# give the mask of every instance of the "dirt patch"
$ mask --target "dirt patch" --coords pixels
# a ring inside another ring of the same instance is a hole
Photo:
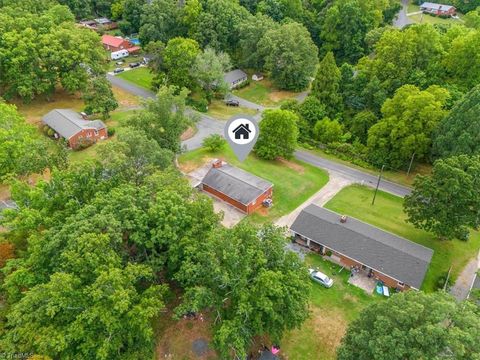
[[[196,134],[197,130],[195,127],[189,127],[181,136],[181,141],[183,141],[187,140],[191,138]]]
[[[269,214],[269,209],[265,207],[261,206],[263,207],[258,208],[255,212],[259,214],[260,216],[267,217]]]
[[[126,107],[126,108],[134,106],[138,106],[140,103],[140,98],[118,87],[114,86],[113,85],[112,90],[114,95],[118,103],[120,108]]]
[[[348,324],[343,315],[339,312],[332,309],[327,309],[313,308],[310,321],[312,321],[313,326],[313,330],[317,338],[322,339],[322,347],[325,349],[331,349],[333,355],[335,353],[337,348],[340,344],[342,338],[346,331]]]
[[[293,98],[295,97],[295,93],[287,91],[274,91],[270,93],[269,92],[268,97],[269,99],[274,102],[279,102],[284,100]]]
[[[343,298],[345,301],[349,301],[353,303],[357,303],[358,302],[358,298],[347,293],[345,294],[344,294]]]
[[[157,359],[179,359],[206,360],[217,359],[218,357],[211,344],[211,319],[207,314],[203,314],[203,322],[200,318],[194,319],[183,319],[175,322],[159,335],[159,339],[156,348]]]
[[[301,174],[303,174],[305,170],[304,167],[294,162],[281,158],[279,158],[278,161],[289,168]]]

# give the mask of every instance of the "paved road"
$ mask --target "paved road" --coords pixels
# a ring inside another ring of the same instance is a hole
[[[402,0],[402,8],[397,15],[397,16],[393,23],[394,26],[401,29],[402,28],[409,24],[413,23],[413,22],[407,15],[407,9],[409,0]]]
[[[296,158],[310,164],[326,170],[330,172],[334,172],[353,182],[360,183],[374,187],[377,181],[377,177],[361,171],[320,157],[304,151],[298,150],[295,154]],[[223,134],[224,122],[220,121],[199,112],[201,118],[197,124],[197,133],[191,138],[182,142],[182,145],[188,150],[193,150],[202,146],[202,142],[204,138],[212,134]],[[146,98],[152,98],[156,95],[154,93],[132,84],[118,77],[107,75],[111,83],[135,95]],[[410,193],[410,189],[405,187],[382,179],[380,189],[402,197]],[[260,113],[255,116],[259,121]],[[261,106],[254,104],[254,108],[258,108]],[[242,105],[246,101],[242,99]],[[241,98],[235,97],[237,99],[241,100]]]
[[[206,115],[192,110],[188,110],[192,113],[199,114],[199,120],[196,125],[198,130],[195,135],[191,138],[182,142],[182,146],[184,146],[186,150],[193,150],[202,146],[203,139],[212,134],[223,134],[224,123]],[[143,98],[155,98],[155,93],[135,85],[121,78],[111,75],[107,75],[107,79],[114,85],[130,93]]]
[[[378,179],[378,177],[370,174],[347,166],[342,164],[325,159],[302,150],[298,150],[294,153],[296,158],[312,165],[341,175],[345,178],[353,182],[360,183],[368,186],[375,187]],[[411,192],[411,189],[401,185],[396,184],[386,180],[382,180],[379,188],[384,191],[403,197]]]
[[[480,251],[477,256],[469,261],[465,267],[459,275],[455,283],[450,290],[450,294],[452,295],[459,301],[465,300],[468,296],[472,285],[475,279],[476,274],[480,267]]]

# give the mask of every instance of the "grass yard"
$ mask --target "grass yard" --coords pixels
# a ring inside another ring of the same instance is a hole
[[[274,184],[273,191],[273,207],[269,209],[260,209],[246,218],[248,222],[261,223],[268,221],[272,221],[292,211],[305,201],[325,185],[328,180],[328,175],[325,171],[301,162],[295,160],[289,161],[267,161],[259,159],[251,154],[243,163],[238,161],[229,147],[225,146],[224,150],[213,153],[203,148],[192,151],[184,154],[179,157],[180,166],[183,171],[189,172],[203,165],[214,158],[221,158],[233,165],[243,169],[272,182]]]
[[[207,115],[208,115],[221,120],[227,120],[233,116],[242,114],[245,115],[254,115],[258,112],[255,110],[243,107],[239,107],[227,106],[224,101],[220,100],[213,100],[211,104],[208,107]]]
[[[136,85],[144,88],[151,91],[152,79],[153,81],[153,75],[147,67],[141,67],[131,70],[125,71],[115,76],[117,76],[132,83]]]
[[[431,24],[461,24],[462,22],[461,20],[457,19],[447,18],[443,18],[432,16],[428,14],[416,14],[414,15],[408,16],[410,19],[416,23]]]
[[[470,240],[466,242],[458,240],[441,241],[434,238],[434,236],[422,230],[417,229],[405,221],[406,217],[403,211],[403,199],[399,197],[380,191],[378,192],[375,205],[371,206],[374,190],[360,185],[352,185],[342,190],[331,200],[327,203],[325,207],[339,213],[351,216],[435,250],[421,290],[428,292],[435,291],[435,286],[439,276],[447,272],[452,265],[452,280],[456,278],[468,261],[477,254],[480,248],[480,233],[472,232]]]
[[[241,89],[231,91],[236,95],[247,100],[257,104],[260,104],[264,106],[276,106],[282,101],[286,99],[295,98],[299,93],[288,91],[280,90],[276,89],[273,85],[270,80],[266,79],[259,81],[251,81],[249,85]]]
[[[414,179],[417,174],[423,175],[427,175],[431,173],[432,166],[428,164],[414,164],[411,172],[409,176],[407,176],[407,172],[400,170],[396,171],[392,170],[384,170],[382,177],[387,180],[406,186],[412,186]],[[316,149],[312,150],[308,149],[302,149],[316,155],[329,160],[351,167],[370,174],[378,176],[380,170],[373,167],[365,167],[354,164],[352,162],[344,160],[340,158],[333,154],[326,153],[326,152],[320,149]]]
[[[27,104],[20,101],[12,101],[17,106],[18,110],[25,118],[28,123],[35,125],[39,125],[43,116],[54,109],[61,108],[72,109],[78,111],[82,111],[84,107],[84,103],[79,94],[70,94],[59,88],[49,99],[43,96],[38,97],[31,102]]]
[[[368,305],[384,299],[376,294],[370,296],[362,290],[347,283],[350,273],[347,268],[340,272],[341,267],[323,259],[318,254],[308,254],[305,261],[309,266],[317,268],[335,280],[332,288],[328,289],[312,281],[310,296],[311,310],[310,316],[300,329],[288,332],[281,343],[283,353],[291,360],[318,359],[326,360],[335,359],[336,350],[350,322],[357,318],[362,309]]]

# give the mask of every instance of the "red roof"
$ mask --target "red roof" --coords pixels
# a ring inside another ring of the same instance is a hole
[[[138,46],[134,46],[126,49],[129,53],[134,53],[140,51],[141,48]]]
[[[102,42],[105,46],[106,45],[114,47],[120,47],[123,43],[126,40],[120,37],[117,37],[109,35],[103,35],[102,38]]]

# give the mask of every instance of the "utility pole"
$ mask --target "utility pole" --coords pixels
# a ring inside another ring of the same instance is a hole
[[[373,199],[372,200],[372,205],[374,205],[376,197],[381,180],[383,172],[385,165],[382,165],[382,168],[381,168],[377,183]]]
[[[407,178],[410,174],[410,173],[414,159],[415,155],[415,151],[412,155],[412,156],[408,169],[407,174]]]

